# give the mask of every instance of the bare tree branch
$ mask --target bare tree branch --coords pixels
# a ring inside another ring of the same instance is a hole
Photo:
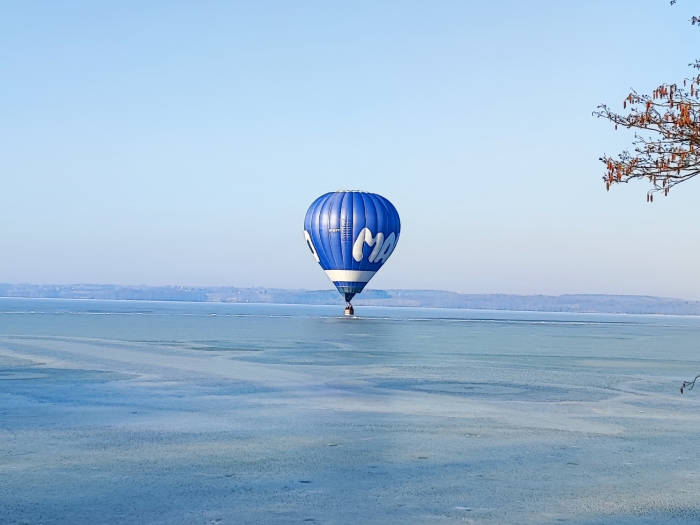
[[[700,174],[700,74],[685,79],[679,84],[661,84],[650,94],[641,94],[632,89],[622,103],[623,113],[617,113],[605,104],[598,105],[593,115],[610,121],[616,130],[622,127],[635,130],[631,151],[625,150],[615,156],[605,154],[600,157],[606,168],[603,180],[608,191],[612,185],[638,179],[646,179],[652,184],[647,193],[647,201],[652,203],[655,193],[662,192],[666,196],[671,188]],[[691,25],[700,25],[700,16],[691,18]],[[700,60],[696,60],[690,67],[700,69]],[[677,0],[671,0],[672,6]]]
[[[686,389],[691,391],[694,387],[696,382],[700,376],[700,375],[698,375],[691,381],[683,381],[682,386],[681,384],[680,391],[682,395]]]

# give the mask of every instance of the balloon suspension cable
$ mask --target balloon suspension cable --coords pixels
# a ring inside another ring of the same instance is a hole
[[[700,375],[698,375],[691,381],[683,381],[682,386],[681,384],[680,391],[682,395],[686,389],[688,390],[692,390],[695,385],[695,384],[699,377],[700,379]]]

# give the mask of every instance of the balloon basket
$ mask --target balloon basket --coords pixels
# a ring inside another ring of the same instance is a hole
[[[352,305],[348,303],[345,309],[344,314],[346,316],[354,316],[354,309]]]

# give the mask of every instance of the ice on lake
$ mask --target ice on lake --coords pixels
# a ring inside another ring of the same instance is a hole
[[[686,524],[700,522],[700,473],[697,450],[700,427],[700,391],[679,394],[680,381],[700,373],[700,319],[691,317],[528,313],[399,308],[358,307],[359,318],[343,318],[341,307],[136,302],[0,299],[0,523],[157,523],[161,524],[358,523]]]

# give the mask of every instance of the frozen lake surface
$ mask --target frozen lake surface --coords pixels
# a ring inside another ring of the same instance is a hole
[[[346,524],[466,523],[485,524],[687,524],[700,522],[700,389],[680,396],[680,382],[700,372],[700,319],[689,317],[528,313],[402,308],[358,307],[359,318],[340,318],[341,307],[58,300],[0,299],[0,524],[56,524],[146,523],[167,524]]]

